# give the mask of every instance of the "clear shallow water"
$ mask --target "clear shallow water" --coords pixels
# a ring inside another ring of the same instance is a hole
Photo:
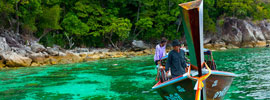
[[[32,67],[4,70],[0,70],[0,100],[19,100],[64,100],[70,99],[79,100],[103,100],[112,99],[117,100],[121,99],[128,100],[161,100],[160,96],[154,91],[150,91],[152,86],[156,83],[155,80],[156,70],[154,69],[153,56],[144,56],[142,57],[110,59],[109,59],[77,64],[59,65],[52,66]],[[214,52],[214,57],[217,64],[218,70],[233,72],[239,75],[234,81],[224,100],[249,100],[258,99],[265,100],[270,99],[270,76],[270,48],[252,48],[250,49],[238,49]]]
[[[228,100],[236,100],[234,99],[243,100],[270,100],[270,52],[270,48],[250,48],[248,49],[237,49],[218,52],[214,52],[214,57],[217,64],[218,70],[220,70],[232,72],[238,74],[239,76],[235,78],[231,87],[225,99]]]

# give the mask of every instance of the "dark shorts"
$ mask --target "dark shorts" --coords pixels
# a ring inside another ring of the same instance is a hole
[[[161,61],[159,60],[158,60],[154,62],[156,63],[154,64],[158,65],[158,61]]]

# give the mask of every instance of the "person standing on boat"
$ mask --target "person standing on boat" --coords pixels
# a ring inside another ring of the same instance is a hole
[[[171,73],[172,78],[175,78],[176,77],[184,74],[187,66],[186,63],[185,58],[185,54],[184,50],[180,49],[180,42],[177,40],[175,40],[172,42],[173,50],[170,51],[168,57],[167,61],[166,62],[165,70],[167,73],[170,69]]]
[[[157,45],[156,46],[155,54],[154,57],[154,61],[157,66],[159,63],[159,62],[164,55],[165,57],[166,51],[166,40],[165,39],[161,39],[163,40]]]

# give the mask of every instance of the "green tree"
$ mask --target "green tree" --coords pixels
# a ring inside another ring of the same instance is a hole
[[[147,29],[152,28],[153,23],[151,18],[147,17],[146,18],[142,18],[138,20],[135,24],[135,25],[139,30],[136,34],[133,39],[137,39],[135,38],[142,32]]]
[[[40,29],[43,29],[43,33],[42,34],[38,39],[38,41],[42,38],[48,33],[53,30],[57,30],[62,28],[60,26],[59,24],[61,9],[59,5],[56,5],[50,8],[45,7],[43,8],[43,12],[40,17],[40,21],[39,25]]]
[[[83,23],[75,14],[71,13],[70,13],[66,15],[61,24],[61,25],[67,33],[71,34],[71,35],[75,34],[73,35],[84,35],[88,34],[89,30],[89,26],[88,28],[87,24]]]
[[[111,39],[113,39],[113,35],[116,35],[118,37],[118,41],[115,42],[119,42],[119,40],[121,40],[126,39],[129,35],[132,25],[133,24],[131,24],[129,19],[120,18],[116,18],[114,17],[112,18],[111,19],[111,24],[107,26],[103,26],[104,30],[102,32],[103,36],[107,39],[108,39],[112,46],[118,49],[118,47],[116,43],[112,41],[114,40]]]
[[[16,18],[18,23],[17,26],[17,32],[19,32],[19,26],[22,25],[22,33],[31,34],[37,31],[38,30],[36,24],[37,24],[36,21],[37,17],[41,14],[42,14],[41,0],[16,0],[16,9],[17,13]],[[18,5],[18,10],[17,8]]]
[[[1,0],[0,3],[0,14],[2,17],[0,19],[0,24],[4,26],[4,27],[8,25],[10,26],[7,28],[12,28],[13,26],[13,22],[11,21],[12,17],[12,16],[15,12],[14,6],[12,2],[9,0]]]

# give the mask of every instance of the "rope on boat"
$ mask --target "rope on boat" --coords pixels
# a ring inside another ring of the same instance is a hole
[[[203,66],[204,64],[208,70],[208,73],[200,77],[194,77],[196,76],[192,77],[190,74],[191,68],[192,65],[189,66],[187,77],[188,75],[188,79],[189,78],[195,81],[197,81],[196,85],[195,86],[196,93],[195,100],[200,100],[201,92],[201,90],[204,86],[203,81],[208,78],[211,74],[211,70],[205,62],[201,65]]]

